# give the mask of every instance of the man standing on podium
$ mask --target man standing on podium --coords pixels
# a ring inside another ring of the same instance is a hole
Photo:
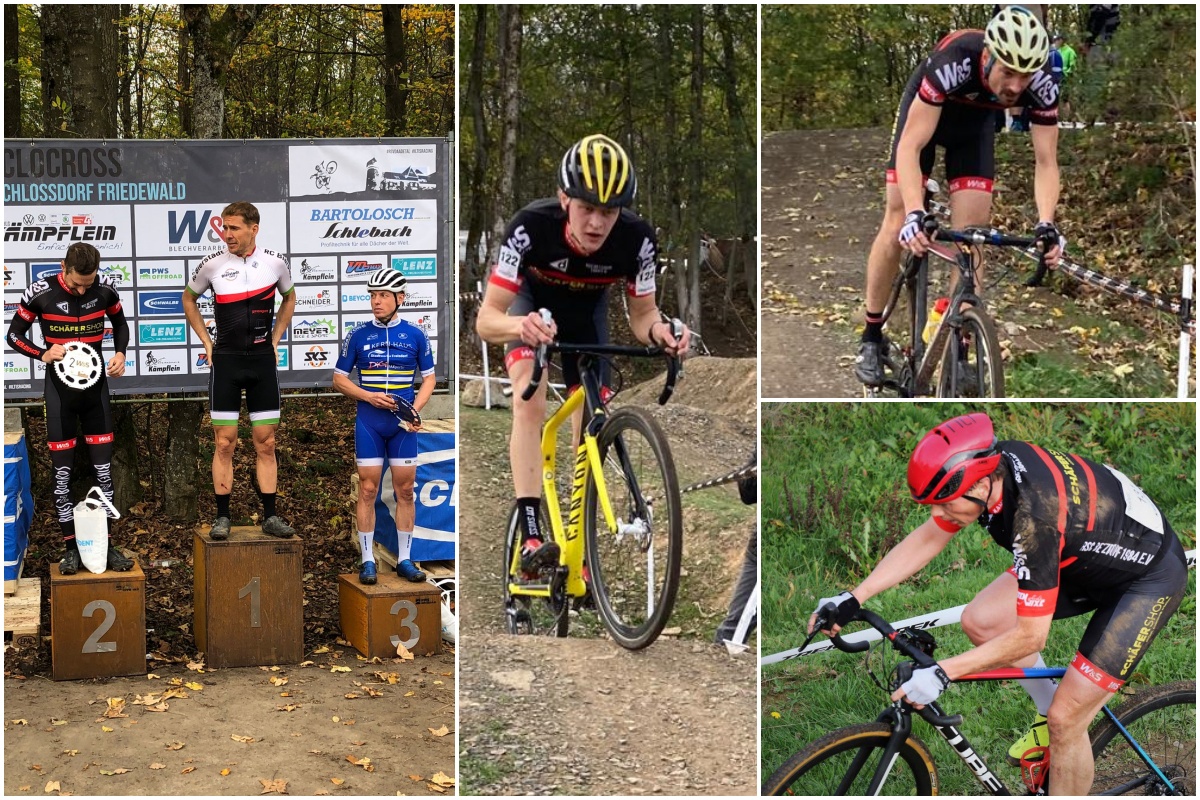
[[[360,324],[344,339],[334,372],[333,387],[342,394],[357,400],[355,435],[356,460],[359,482],[356,516],[362,563],[359,579],[364,586],[376,584],[377,574],[372,546],[375,527],[375,503],[385,460],[389,463],[396,500],[397,573],[411,582],[423,582],[427,576],[411,561],[411,546],[415,525],[414,488],[418,450],[416,434],[421,421],[401,423],[397,412],[400,404],[409,405],[419,413],[432,395],[436,382],[430,341],[419,327],[397,317],[407,283],[401,272],[385,267],[370,277],[367,285],[374,319]],[[413,395],[416,372],[422,376],[421,388]],[[354,383],[348,375],[357,368],[361,386]]]
[[[275,453],[275,433],[280,420],[281,399],[278,382],[276,349],[293,316],[296,298],[288,260],[284,256],[256,245],[260,216],[258,209],[248,202],[234,202],[222,211],[222,235],[228,247],[201,260],[182,294],[182,305],[189,325],[203,343],[210,366],[210,412],[216,441],[212,470],[217,512],[210,536],[215,540],[228,539],[231,529],[230,504],[233,476],[233,461],[243,389],[251,423],[257,458],[256,473],[263,510],[262,532],[275,537],[290,538],[296,531],[276,514],[277,464]],[[211,288],[215,298],[216,343],[210,336],[199,311],[197,298]],[[276,289],[282,295],[282,304],[272,326]]]

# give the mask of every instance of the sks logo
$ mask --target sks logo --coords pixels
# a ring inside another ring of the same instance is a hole
[[[959,63],[949,63],[937,69],[936,75],[944,90],[949,91],[965,82],[970,77],[971,67],[971,58],[965,58]]]
[[[190,244],[199,244],[205,241],[218,245],[223,243],[223,230],[222,219],[210,210],[203,211],[199,217],[195,210],[186,211],[180,216],[178,212],[173,210],[168,212],[168,239],[171,244],[179,244],[183,242],[185,237]]]
[[[378,271],[383,268],[383,263],[372,263],[365,260],[349,260],[346,265],[346,275],[364,274]]]
[[[312,368],[320,368],[325,367],[328,361],[328,355],[324,347],[316,346],[311,346],[304,355],[304,366]]]

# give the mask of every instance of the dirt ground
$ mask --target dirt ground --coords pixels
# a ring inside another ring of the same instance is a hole
[[[735,657],[711,642],[715,626],[724,616],[745,543],[757,519],[756,508],[741,505],[732,484],[683,495],[685,538],[682,587],[666,634],[643,651],[627,652],[575,618],[569,638],[517,637],[504,633],[501,588],[504,528],[513,498],[507,462],[507,441],[511,418],[506,410],[466,409],[461,417],[461,528],[463,585],[460,642],[460,790],[463,794],[756,795],[756,751],[757,673],[753,638],[750,652]],[[653,412],[668,434],[681,486],[732,471],[746,463],[756,441],[755,360],[699,358],[688,361],[676,398]],[[651,406],[662,379],[656,378],[622,393],[615,402]]]
[[[182,665],[151,666],[154,676],[56,682],[37,676],[22,680],[6,677],[4,685],[4,794],[14,796],[52,793],[86,795],[259,795],[265,782],[287,781],[286,793],[294,795],[440,795],[431,781],[439,773],[454,778],[454,655],[449,650],[432,657],[368,664],[352,648],[338,647],[327,652],[308,654],[302,665],[197,671]],[[173,689],[181,695],[167,699],[163,711],[135,702]]]

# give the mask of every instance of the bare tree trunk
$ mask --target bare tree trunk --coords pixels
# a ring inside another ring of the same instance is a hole
[[[676,280],[676,291],[683,282],[683,259],[672,244],[678,241],[682,232],[682,176],[680,168],[679,149],[675,144],[678,140],[678,124],[675,91],[674,54],[672,27],[674,7],[666,5],[654,6],[659,16],[656,40],[660,65],[666,72],[666,79],[662,82],[663,94],[661,99],[666,146],[664,154],[664,165],[667,205],[666,221],[667,237],[660,237],[660,243],[664,245],[662,254],[666,259]]]
[[[702,159],[691,158],[688,165],[687,203],[685,228],[688,251],[686,280],[681,282],[677,290],[680,302],[680,316],[693,331],[701,332],[700,274],[703,268],[702,237],[699,220],[702,219],[703,189]],[[691,122],[686,151],[694,154],[702,152],[704,67],[704,9],[700,6],[691,6],[692,54],[690,96],[690,110]]]
[[[488,206],[492,193],[486,190],[485,184],[492,144],[489,136],[482,95],[483,89],[483,63],[486,51],[487,23],[490,5],[475,5],[476,15],[472,56],[467,95],[470,106],[474,137],[473,160],[469,185],[473,188],[467,214],[468,233],[465,258],[466,274],[475,280],[482,279],[489,261],[481,263],[478,254],[481,239],[489,217]]]
[[[167,449],[163,465],[163,488],[164,510],[168,517],[174,520],[187,522],[197,520],[199,513],[200,482],[198,461],[203,411],[203,403],[196,401],[167,403],[168,413]]]
[[[519,107],[519,85],[522,30],[521,7],[514,5],[503,5],[498,7],[500,44],[499,53],[502,112],[500,150],[500,167],[494,225],[495,235],[489,250],[489,263],[504,233],[506,217],[512,213],[515,204],[514,187],[516,166]]]
[[[121,69],[118,76],[119,80],[120,128],[122,137],[127,138],[132,137],[132,111],[131,86],[135,72],[131,64],[130,29],[132,6],[123,4],[118,6],[118,16],[120,20],[120,26],[118,30],[119,54]]]
[[[70,5],[48,4],[42,6],[43,61],[42,67],[43,106],[46,136],[117,138],[117,28],[114,22],[115,5]]]
[[[224,90],[227,71],[234,52],[245,40],[265,10],[263,6],[244,4],[230,4],[219,19],[214,21],[211,16],[211,6],[202,4],[183,4],[181,14],[192,43],[192,63],[191,72],[193,83],[191,116],[192,126],[190,132],[194,138],[218,138],[223,134],[224,118]]]
[[[738,75],[733,34],[726,6],[717,4],[714,8],[715,20],[720,33],[722,44],[722,66],[720,77],[727,111],[734,140],[734,151],[743,155],[734,159],[733,166],[735,195],[738,212],[738,229],[736,233],[741,236],[754,235],[757,228],[757,201],[756,160],[753,134],[747,121],[739,94]]]
[[[180,124],[183,130],[189,132],[194,131],[192,113],[192,86],[189,54],[191,50],[191,39],[186,25],[180,25],[178,31],[178,55],[177,66],[178,72]]]
[[[4,112],[5,116],[4,131],[5,137],[18,138],[23,136],[21,114],[22,113],[20,77],[18,68],[19,36],[18,5],[14,4],[4,4],[4,52],[6,56],[4,64],[5,98]]]
[[[406,126],[406,106],[411,91],[409,70],[406,48],[407,31],[403,5],[383,4],[384,62],[384,83],[386,130],[388,136],[403,136]]]

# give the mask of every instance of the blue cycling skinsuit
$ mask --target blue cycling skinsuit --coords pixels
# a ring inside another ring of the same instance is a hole
[[[335,368],[335,373],[348,377],[352,370],[358,369],[360,386],[368,391],[399,395],[411,403],[414,398],[414,382],[418,371],[422,378],[433,374],[435,367],[430,343],[424,332],[413,324],[394,317],[387,325],[374,320],[361,323],[345,338]],[[418,452],[416,435],[402,428],[395,414],[360,400],[357,404],[355,435],[357,466],[383,466],[385,459],[393,466],[416,466]]]

